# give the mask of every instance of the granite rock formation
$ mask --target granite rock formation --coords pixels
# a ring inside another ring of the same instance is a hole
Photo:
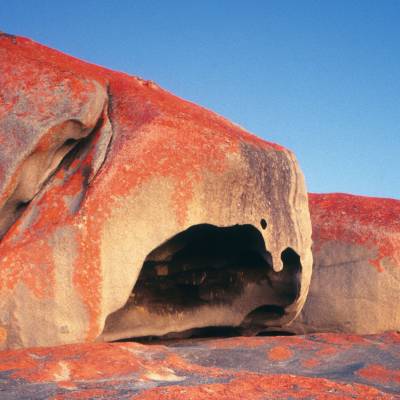
[[[308,298],[300,316],[291,326],[291,330],[298,333],[311,332],[340,332],[364,334],[371,334],[400,329],[400,200],[367,197],[344,194],[309,194],[310,210],[313,229],[313,254],[314,260],[313,275]]]
[[[35,348],[0,352],[0,397],[5,400],[74,399],[161,400],[231,400],[235,399],[270,400],[318,399],[333,400],[355,399],[364,400],[395,400],[400,398],[400,380],[399,363],[400,335],[395,333],[373,336],[362,336],[330,334],[316,334],[307,336],[238,338],[203,340],[187,340],[167,346],[132,343],[93,343],[66,345],[52,348]]]
[[[280,146],[261,140],[213,113],[170,94],[151,82],[88,64],[23,38],[0,34],[0,301],[0,349],[170,334],[215,326],[233,326],[245,333],[285,326],[299,313],[307,294],[312,269],[311,230],[307,196],[303,176],[292,153]]]

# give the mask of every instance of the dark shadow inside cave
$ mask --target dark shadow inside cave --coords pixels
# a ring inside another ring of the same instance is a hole
[[[275,272],[272,267],[272,258],[266,247],[261,233],[252,225],[238,225],[222,228],[207,224],[202,224],[191,227],[168,240],[148,254],[132,293],[125,306],[108,317],[106,323],[106,340],[127,339],[127,322],[122,320],[136,310],[149,310],[155,319],[181,314],[188,315],[203,307],[215,308],[222,307],[228,310],[236,306],[236,301],[246,292],[248,299],[248,308],[244,307],[242,322],[238,326],[226,325],[220,316],[218,325],[203,326],[201,321],[194,321],[190,329],[178,330],[172,324],[168,333],[145,335],[135,335],[134,328],[129,336],[130,340],[146,342],[194,337],[225,337],[243,334],[256,334],[262,331],[267,331],[266,322],[277,321],[285,314],[285,307],[293,303],[299,294],[299,273],[301,269],[300,258],[292,249],[288,248],[281,255],[284,266],[282,272]],[[123,324],[125,333],[113,335]],[[254,292],[255,301],[249,288],[258,288]]]

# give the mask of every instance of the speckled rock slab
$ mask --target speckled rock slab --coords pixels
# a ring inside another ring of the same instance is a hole
[[[281,400],[298,399],[354,399],[367,400],[400,399],[400,333],[388,333],[380,336],[362,336],[338,334],[317,334],[305,336],[277,337],[242,337],[222,339],[204,339],[176,341],[168,345],[146,345],[129,342],[65,345],[57,347],[4,351],[0,353],[0,396],[1,400],[46,399],[78,399],[193,400],[210,399],[221,400],[244,399],[254,400],[277,399]]]

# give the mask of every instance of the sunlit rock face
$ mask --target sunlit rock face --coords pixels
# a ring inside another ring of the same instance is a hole
[[[313,249],[314,263],[313,276],[307,301],[300,316],[291,327],[292,331],[299,333],[308,332],[340,332],[368,334],[400,329],[400,200],[356,196],[345,194],[309,194],[313,231]]]
[[[312,269],[311,230],[307,195],[302,174],[292,153],[280,146],[263,141],[217,115],[172,95],[151,82],[88,64],[23,38],[2,34],[0,38],[0,314],[0,348],[7,348],[171,334],[186,335],[190,330],[229,325],[249,334],[285,326],[299,313],[307,294]]]

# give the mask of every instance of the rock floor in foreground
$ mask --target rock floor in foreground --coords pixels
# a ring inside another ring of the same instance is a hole
[[[0,353],[0,398],[4,400],[19,399],[133,399],[137,400],[196,399],[253,399],[400,399],[400,333],[388,333],[383,335],[363,336],[331,334],[317,334],[305,336],[277,337],[246,337],[219,339],[202,339],[173,342],[169,346],[159,345],[145,345],[131,342],[66,345],[57,347],[6,351]]]

